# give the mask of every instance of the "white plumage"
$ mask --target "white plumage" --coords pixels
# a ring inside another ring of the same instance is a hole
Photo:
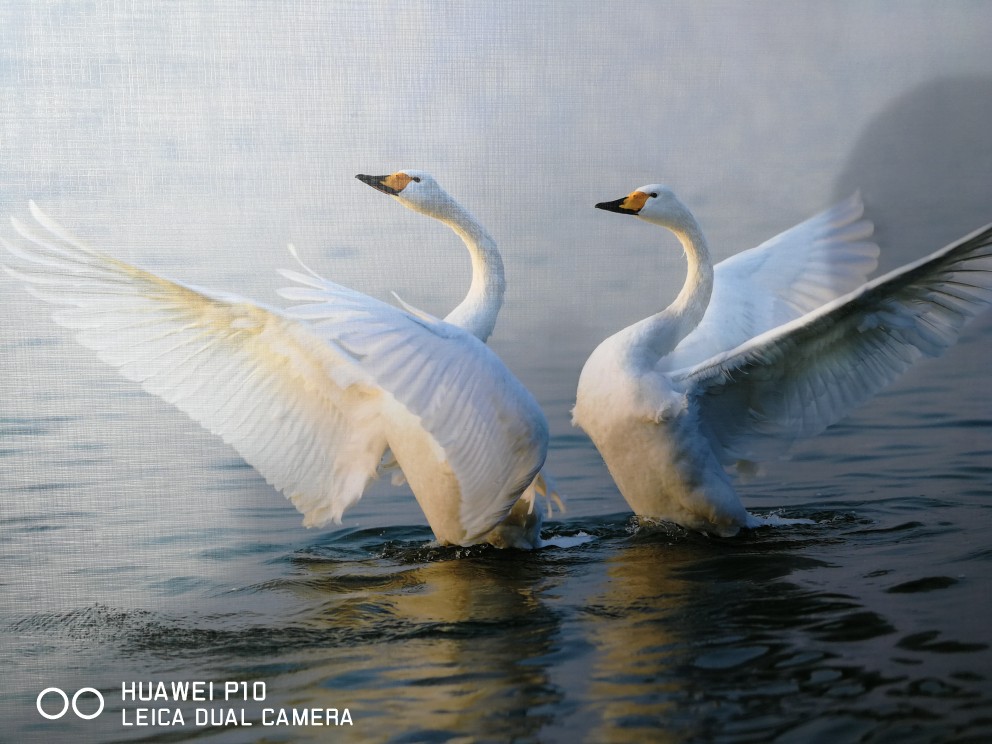
[[[443,319],[475,335],[485,343],[493,332],[503,301],[505,290],[504,266],[495,241],[474,216],[440,187],[431,175],[423,171],[406,169],[384,176],[357,175],[358,179],[375,189],[391,196],[407,208],[442,222],[461,238],[470,256],[472,269],[471,281],[466,297]],[[553,503],[563,510],[563,503],[556,490],[554,480],[546,470],[542,470],[509,515],[487,539],[495,544],[524,548],[538,547],[542,544],[540,535],[544,510],[535,508],[537,499],[542,497],[550,514]],[[399,300],[409,311],[421,317],[431,316]]]
[[[31,204],[31,212],[42,231],[12,220],[23,242],[2,242],[19,265],[4,267],[40,299],[65,307],[54,316],[58,322],[76,331],[76,338],[124,375],[183,411],[229,443],[303,513],[308,527],[340,522],[343,512],[360,498],[388,446],[393,451],[439,542],[464,545],[481,541],[505,517],[543,465],[548,438],[545,418],[531,395],[483,343],[457,326],[399,309],[313,275],[282,272],[297,284],[281,294],[304,304],[284,310],[162,278],[88,248]]]
[[[922,355],[935,356],[955,342],[965,322],[992,302],[992,226],[986,227],[925,258],[866,283],[864,276],[874,268],[878,249],[866,239],[872,234],[857,197],[713,268],[701,229],[689,210],[666,187],[656,184],[639,188],[626,197],[597,207],[638,217],[672,230],[686,251],[689,275],[679,295],[668,308],[615,334],[595,349],[581,372],[572,420],[590,434],[623,495],[637,515],[724,536],[764,523],[744,510],[727,470],[783,454],[794,440],[816,434],[876,393]]]

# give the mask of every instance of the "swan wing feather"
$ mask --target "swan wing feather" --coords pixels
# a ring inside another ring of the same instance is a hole
[[[56,321],[75,332],[76,339],[127,378],[175,406],[235,448],[273,486],[284,493],[304,515],[307,527],[340,521],[342,513],[360,498],[385,449],[386,435],[377,407],[381,392],[367,373],[332,351],[299,322],[278,312],[230,294],[209,291],[166,279],[88,248],[32,204],[36,227],[12,221],[23,242],[2,241],[10,254],[19,260],[17,267],[5,266],[34,296],[61,307],[55,314]]]
[[[285,311],[292,317],[308,320],[315,333],[371,374],[377,382],[422,421],[423,428],[431,433],[457,477],[461,490],[461,522],[469,536],[485,533],[502,519],[539,471],[545,459],[548,433],[545,417],[529,392],[485,344],[467,331],[427,315],[414,315],[326,280],[285,271],[283,275],[305,286],[281,290],[282,297],[304,302]]]
[[[734,255],[715,266],[712,296],[703,318],[697,328],[683,340],[673,352],[659,361],[659,370],[676,370],[702,362],[721,352],[729,351],[757,335],[782,325],[862,286],[877,265],[879,249],[870,239],[874,226],[863,218],[864,207],[859,192],[756,247]]]
[[[784,453],[795,439],[814,435],[875,394],[922,356],[937,356],[956,341],[965,322],[992,302],[992,226],[985,227],[922,259],[887,274],[803,316],[694,367],[671,374],[688,391],[699,410],[701,426],[726,465],[741,460],[764,460]]]

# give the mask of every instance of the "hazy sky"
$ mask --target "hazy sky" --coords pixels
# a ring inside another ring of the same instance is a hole
[[[228,2],[168,4],[133,2],[14,2],[0,2],[0,213],[21,213],[31,197],[75,230],[115,253],[194,281],[209,281],[271,298],[285,243],[293,240],[322,272],[380,297],[393,288],[412,301],[443,314],[464,290],[468,265],[455,238],[355,181],[353,175],[416,167],[428,170],[492,229],[507,259],[512,300],[540,297],[537,308],[568,307],[581,322],[608,324],[587,297],[604,284],[629,282],[632,296],[655,291],[657,268],[640,260],[661,238],[595,212],[592,204],[660,179],[673,185],[698,214],[719,255],[739,251],[830,204],[842,176],[865,179],[849,161],[865,135],[898,104],[937,79],[986,85],[992,78],[992,4],[985,2],[504,2]],[[925,203],[938,206],[990,186],[991,154],[987,143],[929,180]],[[967,88],[941,108],[919,139],[934,141],[968,94]],[[533,309],[501,318],[504,332],[539,322]],[[920,157],[918,148],[872,164],[875,173]],[[910,135],[927,105],[919,104],[913,121],[892,125]],[[884,206],[885,189],[876,184],[865,200]],[[672,255],[669,266],[677,278],[680,256]]]

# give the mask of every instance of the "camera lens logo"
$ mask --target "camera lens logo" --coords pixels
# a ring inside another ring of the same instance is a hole
[[[62,718],[71,707],[76,716],[85,720],[90,720],[99,716],[103,711],[105,702],[101,693],[93,687],[85,687],[77,690],[70,700],[66,692],[56,687],[50,687],[43,690],[36,699],[36,707],[40,715],[49,720],[56,720]],[[79,705],[79,698],[87,692],[96,697],[98,704],[95,712],[87,713],[80,710]],[[41,704],[46,697],[62,698],[62,709],[55,713],[48,713]]]

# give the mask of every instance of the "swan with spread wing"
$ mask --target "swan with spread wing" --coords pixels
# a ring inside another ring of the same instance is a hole
[[[280,294],[301,304],[282,310],[229,294],[169,280],[91,249],[31,204],[34,225],[11,220],[21,241],[2,241],[13,261],[3,267],[38,298],[62,307],[54,318],[74,331],[77,339],[123,375],[172,404],[230,444],[302,513],[307,527],[340,522],[344,511],[360,499],[388,447],[392,452],[438,541],[443,544],[505,543],[500,535],[489,538],[538,475],[546,456],[548,432],[546,419],[532,396],[489,348],[471,333],[454,324],[392,306],[309,273],[282,271],[295,284]]]
[[[682,245],[688,264],[687,279],[671,306],[614,334],[593,350],[580,375],[572,420],[592,438],[624,498],[639,517],[676,523],[690,529],[726,537],[769,522],[747,513],[735,490],[729,469],[750,469],[753,463],[782,455],[794,440],[816,434],[887,385],[921,356],[936,356],[956,341],[965,322],[992,303],[992,224],[926,257],[867,282],[865,277],[875,266],[877,254],[857,196],[759,246],[713,266],[703,232],[689,209],[664,185],[642,186],[623,198],[595,205],[600,209],[632,216],[669,229]]]
[[[391,196],[405,207],[439,221],[449,227],[463,241],[471,260],[471,278],[469,290],[463,299],[443,320],[464,329],[485,343],[493,332],[503,301],[506,286],[503,262],[494,239],[475,217],[444,190],[430,174],[419,170],[406,169],[382,176],[360,174],[355,177],[376,190]],[[541,543],[540,533],[545,509],[536,508],[537,498],[543,499],[549,514],[554,504],[563,510],[564,504],[556,489],[554,480],[546,470],[542,470],[491,538],[519,547],[538,547]],[[399,300],[412,313],[426,316],[427,314]]]

